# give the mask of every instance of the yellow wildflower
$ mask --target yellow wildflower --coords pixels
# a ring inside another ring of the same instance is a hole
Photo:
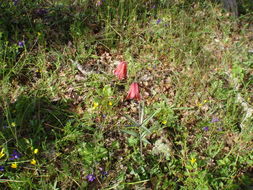
[[[111,106],[112,106],[112,102],[109,102],[108,105]]]
[[[196,159],[195,158],[191,158],[190,162],[192,163],[190,164],[194,164],[196,161]]]
[[[4,155],[5,157],[4,150],[5,149],[2,149],[0,153],[0,157],[1,159]]]
[[[93,105],[93,109],[96,109],[99,105],[99,103],[98,102],[94,102]]]
[[[200,103],[197,103],[198,108],[199,107],[202,107],[204,105]]]
[[[12,127],[16,127],[16,123],[14,122],[12,122],[11,125]]]
[[[29,164],[36,165],[36,163],[37,163],[35,159],[33,159],[29,162],[31,163]]]
[[[18,166],[18,164],[16,163],[12,163],[11,165],[11,169],[12,168],[16,169]]]
[[[166,125],[167,123],[167,121],[165,119],[163,122],[162,120],[162,124]]]
[[[38,149],[34,149],[33,153],[36,154],[37,154],[39,150]]]
[[[41,36],[41,33],[40,32],[36,33],[39,35],[37,36]]]

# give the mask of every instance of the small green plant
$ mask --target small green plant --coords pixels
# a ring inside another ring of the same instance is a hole
[[[156,111],[151,115],[146,118],[144,118],[144,102],[140,102],[139,107],[139,120],[137,121],[128,116],[125,116],[130,122],[131,120],[132,126],[127,128],[137,129],[138,132],[137,133],[133,130],[123,129],[122,132],[124,132],[133,136],[139,139],[140,149],[140,153],[142,156],[142,149],[143,143],[147,144],[151,144],[150,143],[146,138],[146,136],[151,135],[154,131],[158,129],[158,127],[156,126],[152,126],[151,128],[147,128],[146,126],[153,117],[158,113],[159,113],[160,109],[159,109]],[[134,141],[135,140],[132,140],[132,144]],[[131,144],[131,141],[130,142]]]

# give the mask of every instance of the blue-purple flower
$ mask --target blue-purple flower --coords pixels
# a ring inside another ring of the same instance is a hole
[[[19,159],[21,156],[21,154],[15,150],[14,150],[12,154],[11,155],[10,160],[12,160]]]
[[[219,118],[214,118],[216,117],[212,118],[211,123],[214,123],[219,122]]]
[[[159,24],[161,21],[161,19],[158,19],[156,22],[156,24]]]
[[[4,171],[4,166],[0,166],[0,170],[1,172]]]
[[[14,5],[16,6],[19,1],[20,0],[13,0]]]
[[[204,132],[205,131],[208,131],[210,129],[208,128],[210,127],[207,126],[203,127]]]
[[[25,42],[23,41],[19,41],[18,44],[19,47],[23,48],[25,44]]]
[[[99,168],[102,178],[106,177],[108,174],[107,170],[106,172],[102,167],[99,167]]]
[[[48,11],[46,9],[42,8],[39,9],[35,12],[40,16],[42,16],[48,13]]]
[[[5,125],[4,124],[3,129],[11,128],[7,125]]]
[[[108,172],[106,171],[101,171],[102,178],[106,177],[108,174]]]
[[[96,2],[96,6],[101,6],[103,1],[105,0],[97,0]]]
[[[86,178],[89,182],[93,182],[96,178],[94,174],[88,174],[86,177]]]

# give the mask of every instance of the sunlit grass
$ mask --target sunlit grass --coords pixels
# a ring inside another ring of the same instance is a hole
[[[0,31],[0,161],[1,188],[6,189],[185,189],[240,189],[252,184],[250,173],[252,166],[252,118],[245,120],[245,110],[237,99],[238,93],[252,108],[252,68],[253,56],[249,51],[251,42],[247,26],[238,26],[248,19],[231,17],[217,5],[209,3],[191,3],[184,1],[161,2],[128,0],[124,1],[98,1],[88,4],[88,1],[50,1],[44,2],[19,0],[16,5],[13,1],[3,2],[4,13],[0,20],[5,26]],[[239,87],[235,87],[231,77],[237,79]]]

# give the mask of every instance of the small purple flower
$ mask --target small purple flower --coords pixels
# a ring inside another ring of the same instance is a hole
[[[154,5],[153,4],[152,9],[155,9],[156,7],[156,5]]]
[[[15,150],[14,150],[12,154],[11,153],[11,157],[10,160],[14,160],[20,158],[21,156],[21,154]]]
[[[101,171],[101,175],[103,176],[107,176],[108,174],[108,172],[106,171]]]
[[[20,0],[13,0],[14,5],[16,6],[19,1]]]
[[[96,178],[94,174],[88,174],[86,177],[86,178],[89,182],[93,182]]]
[[[103,1],[105,0],[97,0],[96,5],[97,6],[101,6]]]
[[[5,125],[4,124],[3,129],[11,128],[9,126]]]
[[[218,131],[222,131],[224,130],[220,127],[219,129],[218,127]]]
[[[207,126],[203,127],[204,132],[205,131],[208,131],[210,129],[208,128],[210,127]]]
[[[108,174],[108,172],[104,170],[102,169],[104,168],[99,167],[100,172],[102,176],[102,178],[107,176]]]
[[[25,44],[25,42],[23,41],[19,41],[18,44],[19,47],[23,48]]]
[[[45,9],[41,8],[36,11],[36,12],[39,16],[43,16],[43,15],[47,14],[47,10]]]
[[[4,166],[0,166],[0,170],[1,172],[4,171]]]
[[[161,19],[158,19],[156,22],[156,24],[159,24],[161,21]]]
[[[219,119],[214,117],[213,119],[212,117],[211,123],[214,123],[219,122]]]

